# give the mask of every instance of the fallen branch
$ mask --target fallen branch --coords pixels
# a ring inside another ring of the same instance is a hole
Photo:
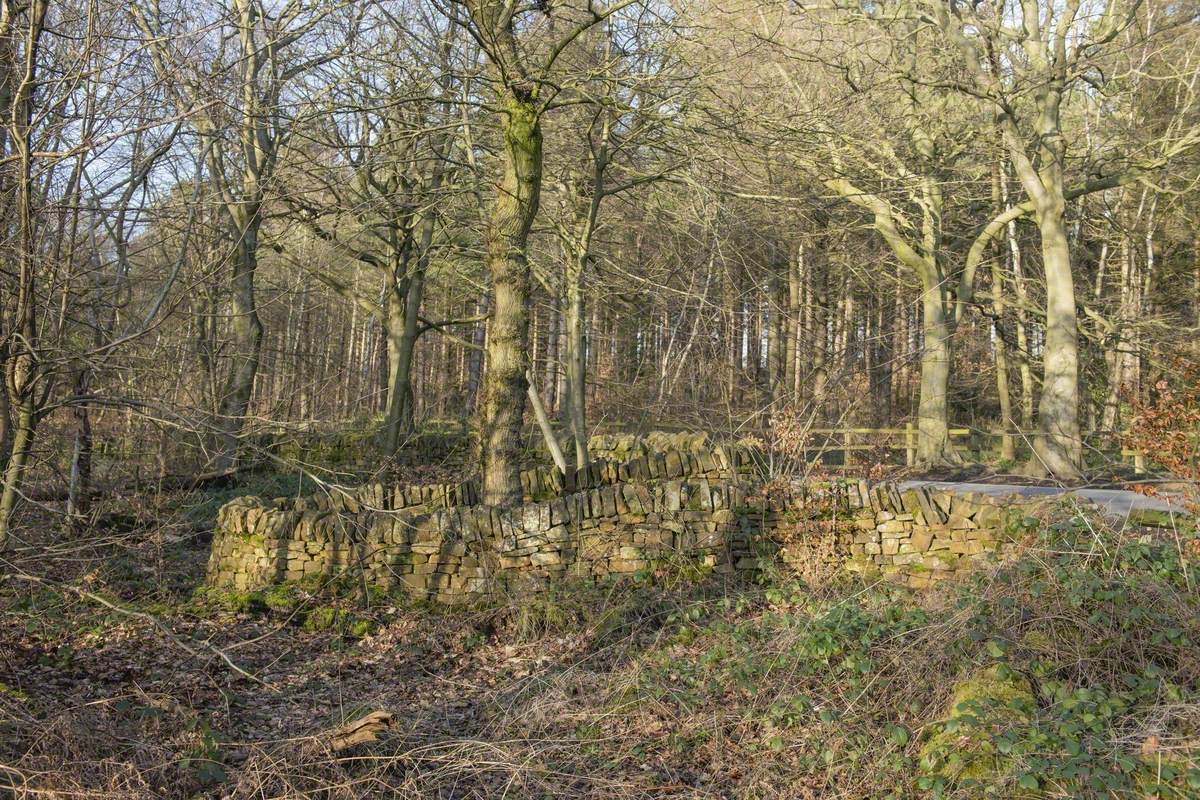
[[[336,752],[359,745],[376,741],[380,734],[394,726],[394,718],[390,712],[382,710],[376,710],[359,719],[342,726],[335,731],[331,743],[332,749]]]

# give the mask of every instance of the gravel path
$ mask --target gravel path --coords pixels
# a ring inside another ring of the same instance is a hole
[[[1181,506],[1161,497],[1150,497],[1126,490],[1102,489],[1072,489],[1048,486],[1024,486],[1003,484],[912,480],[901,483],[901,488],[913,488],[921,486],[953,490],[959,492],[972,492],[1003,497],[1018,496],[1032,501],[1050,496],[1076,496],[1096,504],[1105,515],[1124,522],[1132,515],[1140,524],[1150,524],[1153,520],[1160,524],[1170,524],[1172,516],[1186,513]]]

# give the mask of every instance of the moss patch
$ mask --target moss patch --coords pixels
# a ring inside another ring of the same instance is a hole
[[[946,718],[934,727],[934,732],[921,750],[921,767],[924,774],[945,779],[951,786],[972,786],[995,785],[1000,777],[1009,772],[1010,763],[996,739],[1008,730],[1031,722],[1036,697],[1029,681],[1013,672],[1007,665],[1000,664],[981,670],[955,686]]]

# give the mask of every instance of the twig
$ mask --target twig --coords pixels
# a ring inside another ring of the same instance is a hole
[[[52,586],[69,591],[84,599],[95,603],[123,615],[149,622],[173,643],[194,657],[200,658],[202,654],[179,638],[164,622],[150,613],[124,608],[101,596],[70,584],[29,574],[22,571],[17,570],[11,573],[11,577],[42,585]],[[266,682],[239,666],[222,650],[205,642],[202,646],[211,653],[219,657],[230,669],[244,677],[264,687],[270,686]]]

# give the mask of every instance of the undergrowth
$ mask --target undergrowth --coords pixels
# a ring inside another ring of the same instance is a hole
[[[781,798],[1200,798],[1200,580],[1195,533],[1116,531],[1069,511],[1029,529],[1034,542],[1018,560],[960,583],[920,592],[845,576],[811,582],[774,572],[760,585],[727,584],[694,563],[663,564],[621,583],[564,582],[541,593],[462,608],[434,607],[346,582],[289,584],[257,592],[198,592],[161,611],[177,624],[236,648],[232,653],[271,685],[257,688],[204,665],[176,660],[177,682],[198,674],[187,696],[134,671],[113,683],[104,702],[57,704],[49,689],[6,667],[0,675],[0,764],[18,797],[58,790],[79,796]],[[92,670],[93,648],[126,654],[141,641],[113,619],[83,616],[77,604],[42,590],[9,605],[5,639],[20,641],[47,676]],[[391,711],[397,721],[375,743],[342,752],[331,749],[329,730],[376,707]],[[253,726],[290,713],[273,737]],[[73,643],[70,653],[47,646],[55,638]]]

